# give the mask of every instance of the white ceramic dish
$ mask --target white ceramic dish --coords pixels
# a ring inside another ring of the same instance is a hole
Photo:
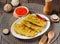
[[[14,31],[14,27],[13,26],[15,22],[18,23],[22,20],[25,18],[23,17],[22,17],[18,19],[13,23],[11,27],[11,31],[12,35],[16,37],[16,38],[23,39],[30,39],[35,38],[42,35],[43,34],[48,30],[50,26],[50,22],[49,18],[42,14],[39,14],[41,17],[46,18],[47,22],[47,24],[43,31],[37,34],[36,36],[32,37],[28,37],[18,34]],[[35,15],[34,13],[33,15]]]

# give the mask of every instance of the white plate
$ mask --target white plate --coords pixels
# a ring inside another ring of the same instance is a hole
[[[28,37],[18,34],[14,31],[14,27],[13,26],[15,22],[18,23],[22,20],[25,18],[23,17],[22,17],[18,19],[13,23],[11,27],[11,31],[12,35],[18,38],[23,39],[30,39],[35,38],[42,35],[43,34],[48,30],[50,26],[50,22],[49,18],[42,14],[40,14],[38,15],[44,18],[46,18],[47,22],[47,24],[43,31],[37,34],[36,36],[32,37]],[[33,15],[35,15],[34,13]]]

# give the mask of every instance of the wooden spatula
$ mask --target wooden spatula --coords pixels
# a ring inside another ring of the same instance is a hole
[[[44,44],[46,42],[47,38],[48,37],[44,34],[41,39],[40,38],[39,44]]]

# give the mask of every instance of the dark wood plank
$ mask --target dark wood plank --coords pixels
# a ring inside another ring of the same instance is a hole
[[[58,44],[60,44],[60,35],[58,38]]]
[[[58,0],[53,0],[52,2],[52,6],[53,10],[59,11],[58,10],[58,4],[59,0],[57,1]],[[37,0],[39,1],[35,0],[29,0],[30,3],[39,3],[40,5],[44,5],[45,4],[45,0]]]
[[[0,35],[0,44],[1,42],[1,33]]]
[[[7,0],[0,0],[1,3],[5,4]]]
[[[0,0],[0,12],[3,12],[3,8],[6,3],[6,0]]]
[[[59,3],[58,5],[59,9],[58,11],[59,16],[60,18],[60,0],[59,0],[58,4]],[[59,34],[58,40],[58,44],[60,44],[60,36]]]
[[[1,29],[0,29],[0,43],[1,43]],[[1,14],[0,14],[1,17]],[[1,21],[1,18],[0,21]],[[0,23],[1,24],[1,22]],[[1,27],[0,28],[1,28]]]
[[[43,13],[43,5],[38,4],[34,3],[24,3],[21,5],[28,7],[29,10],[33,13]]]
[[[45,4],[45,0],[29,0],[29,3],[37,3],[43,5]]]
[[[2,43],[0,44],[9,44],[2,36]]]
[[[60,0],[59,1],[59,16],[60,14]]]
[[[28,0],[19,0],[21,5],[23,3],[28,3]]]
[[[58,43],[57,39],[53,44],[58,44]]]
[[[1,32],[2,28],[1,19],[3,15],[0,13],[0,44],[1,42]]]
[[[20,4],[24,3],[28,3],[28,0],[19,0]],[[12,0],[7,0],[7,3],[11,3]]]
[[[7,3],[11,3],[12,0],[7,0],[6,4]]]
[[[58,11],[58,6],[59,2],[58,4],[59,0],[57,1],[58,0],[53,0],[52,5],[52,9]]]
[[[1,24],[2,24],[2,30],[1,31],[6,28],[8,28],[10,30],[11,25],[13,23],[14,20],[11,19],[14,19],[13,15],[9,13],[3,13],[3,16],[2,19],[1,19],[2,21],[1,21]],[[9,34],[8,37],[2,34],[4,38],[8,41],[8,42],[11,41],[10,43],[12,43],[12,44],[15,43],[16,41],[14,42],[15,39],[13,37],[9,37]],[[5,18],[5,19],[4,19]],[[11,35],[11,34],[10,35]],[[12,38],[12,39],[11,38]],[[13,41],[12,41],[13,40]],[[12,43],[13,42],[13,43]]]
[[[3,12],[3,8],[4,4],[1,2],[0,3],[0,12]]]

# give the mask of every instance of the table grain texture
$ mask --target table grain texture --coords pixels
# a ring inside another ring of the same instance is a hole
[[[0,44],[38,44],[39,40],[40,40],[41,36],[38,37],[34,39],[28,40],[24,40],[15,38],[11,33],[11,31],[8,35],[4,35],[2,32],[2,31],[4,28],[8,28],[10,30],[12,23],[17,19],[13,17],[13,10],[11,13],[7,13],[3,11],[3,8],[6,3],[10,3],[12,1],[10,0],[0,0]],[[44,4],[44,0],[18,0],[20,1],[20,5],[23,5],[29,8],[29,10],[33,13],[42,13],[43,15],[42,9],[43,11]],[[57,14],[60,18],[60,0],[53,0],[52,6],[53,10],[53,14]],[[47,32],[51,29],[53,29],[54,30],[56,34],[60,32],[60,22],[56,23],[53,23],[53,21],[50,28],[46,33],[47,36]],[[60,35],[54,43],[51,44],[60,44]],[[45,15],[48,17],[50,17],[50,15]],[[15,8],[17,7],[13,7],[13,9]]]

